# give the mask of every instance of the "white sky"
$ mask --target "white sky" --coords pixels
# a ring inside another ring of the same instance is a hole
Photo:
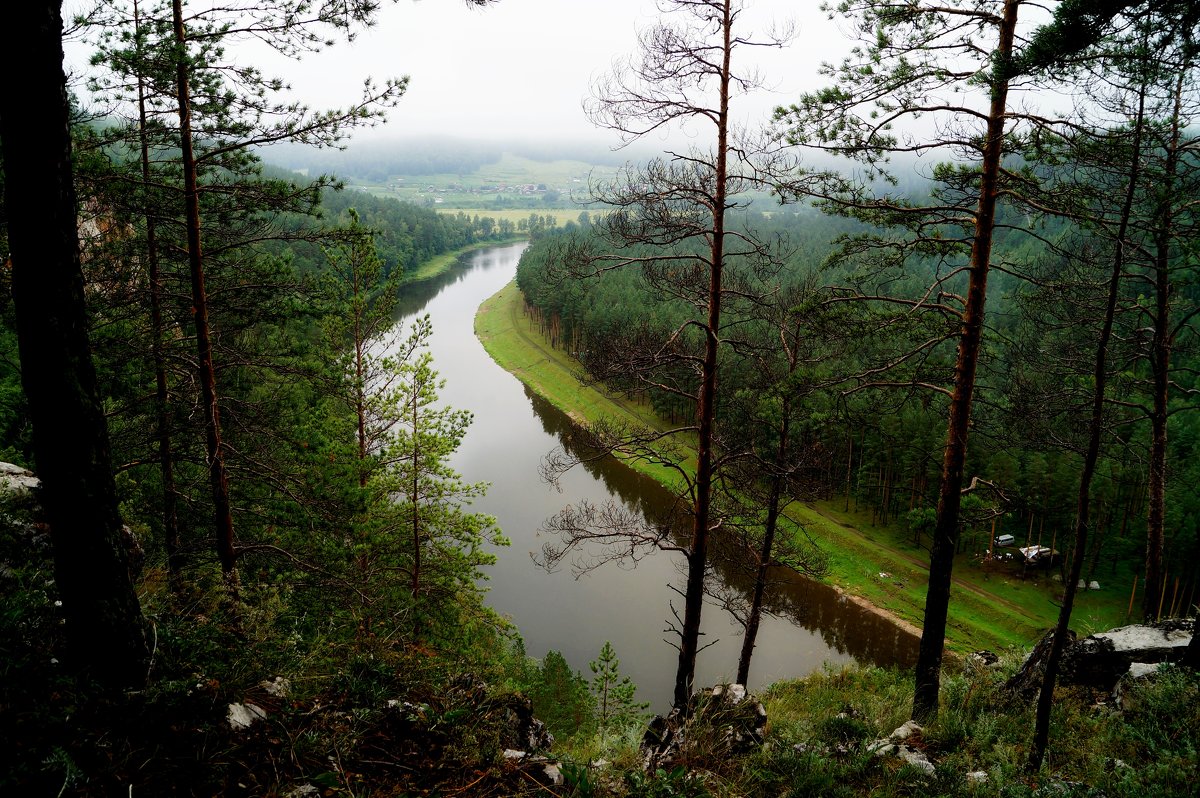
[[[376,27],[360,33],[353,43],[338,42],[334,47],[294,63],[273,57],[260,45],[234,50],[234,59],[259,64],[267,74],[278,75],[293,85],[297,98],[314,108],[337,107],[358,96],[363,79],[410,75],[410,89],[380,132],[388,136],[418,134],[490,139],[545,138],[595,139],[615,144],[615,136],[598,133],[585,118],[580,106],[595,77],[608,72],[614,59],[636,50],[636,32],[658,16],[655,0],[503,0],[484,8],[469,7],[461,0],[385,0]],[[763,121],[775,105],[788,102],[800,91],[820,85],[814,70],[821,59],[839,60],[850,44],[818,9],[819,0],[749,0],[744,31],[762,29],[769,20],[796,23],[796,37],[790,48],[781,52],[755,48],[742,51],[755,60],[773,92],[740,104],[745,121]],[[77,45],[68,51],[68,61],[83,70],[86,56]]]

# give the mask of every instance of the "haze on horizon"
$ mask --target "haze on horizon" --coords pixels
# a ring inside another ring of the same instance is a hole
[[[297,61],[283,58],[259,42],[245,42],[229,53],[234,61],[258,65],[265,74],[280,76],[292,86],[291,97],[315,109],[338,107],[358,96],[363,80],[409,75],[410,85],[400,104],[389,112],[387,124],[357,133],[354,140],[445,137],[495,142],[518,141],[568,141],[615,147],[620,142],[614,133],[595,129],[581,109],[595,79],[611,70],[614,61],[637,51],[637,32],[660,17],[656,0],[501,0],[481,9],[459,0],[400,0],[383,4],[374,27],[360,31],[353,42],[338,41],[331,47]],[[734,109],[748,127],[766,123],[773,107],[791,102],[800,92],[820,85],[816,69],[822,60],[839,60],[851,45],[813,1],[800,3],[783,0],[752,0],[746,4],[744,30],[759,32],[771,24],[795,26],[795,37],[787,49],[744,48],[745,65],[758,69],[770,91],[741,99]],[[78,40],[68,45],[67,61],[78,77],[87,73],[91,48]]]

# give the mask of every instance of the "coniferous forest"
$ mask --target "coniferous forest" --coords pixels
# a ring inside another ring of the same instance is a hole
[[[599,155],[584,197],[535,183],[521,187],[528,218],[419,206],[344,185],[470,173],[502,159],[492,144],[354,147],[353,137],[404,101],[408,78],[367,82],[339,108],[312,108],[287,98],[285,81],[227,55],[247,38],[296,61],[372,27],[376,2],[120,0],[77,11],[47,0],[6,7],[2,69],[12,78],[0,94],[0,586],[0,792],[24,795],[503,796],[1188,795],[1197,776],[1200,643],[1192,634],[1200,575],[1197,229],[1200,8],[1188,0],[910,0],[848,0],[821,6],[848,39],[813,85],[749,127],[734,110],[740,98],[772,84],[753,54],[802,45],[804,29],[750,29],[742,0],[660,0],[657,17],[591,87],[583,112],[632,156]],[[474,414],[446,403],[431,317],[401,310],[430,278],[464,271],[467,252],[524,241],[511,304],[479,312],[506,331],[487,350],[570,419],[534,478],[556,485],[613,460],[656,481],[655,502],[573,500],[543,522],[530,567],[592,575],[660,553],[678,570],[660,606],[674,674],[669,696],[639,693],[612,643],[578,622],[595,660],[528,656],[518,623],[488,601],[487,575],[518,533],[478,507],[492,486],[455,464]],[[797,572],[913,631],[912,662],[833,665],[746,693],[765,618],[807,613],[780,593]],[[723,612],[735,620],[740,650],[722,687],[697,680],[697,662],[713,642],[701,622]],[[1127,674],[1121,642],[1076,640],[1127,623],[1165,641]],[[73,84],[64,71],[64,41],[84,41],[91,59]],[[465,0],[483,14],[501,14],[509,0]],[[561,142],[545,161],[587,151]]]

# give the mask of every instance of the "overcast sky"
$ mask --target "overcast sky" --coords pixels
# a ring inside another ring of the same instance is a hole
[[[594,138],[601,136],[585,118],[580,106],[595,77],[610,71],[614,59],[636,50],[636,31],[658,17],[655,0],[502,0],[486,8],[468,7],[464,0],[402,0],[384,3],[376,25],[349,44],[344,42],[295,63],[274,58],[262,47],[244,46],[234,49],[234,58],[261,64],[265,72],[281,76],[293,85],[297,97],[314,108],[336,107],[357,96],[363,79],[410,75],[410,89],[381,132],[386,135],[435,134],[474,138]],[[819,0],[749,0],[744,30],[760,29],[772,20],[796,24],[796,38],[786,51],[772,52],[756,48],[742,51],[757,62],[772,92],[740,105],[745,120],[763,120],[774,105],[790,101],[800,89],[818,86],[814,70],[821,59],[840,59],[849,44],[818,9]],[[79,70],[86,59],[78,49],[67,57]]]

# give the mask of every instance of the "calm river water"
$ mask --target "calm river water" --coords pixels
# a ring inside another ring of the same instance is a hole
[[[406,329],[414,314],[429,313],[434,327],[431,347],[436,368],[447,382],[441,396],[448,405],[472,411],[475,420],[452,464],[468,481],[489,481],[489,492],[473,509],[493,515],[513,545],[497,550],[499,561],[490,571],[488,605],[517,623],[530,656],[540,657],[553,648],[562,652],[572,667],[585,673],[606,640],[611,641],[621,662],[621,670],[639,685],[639,697],[661,711],[669,704],[676,665],[676,651],[664,641],[672,583],[683,584],[677,568],[682,559],[660,552],[629,568],[609,564],[576,579],[568,568],[549,574],[531,562],[530,553],[540,550],[544,540],[538,533],[543,521],[567,504],[586,499],[599,504],[614,496],[634,508],[653,508],[667,501],[661,487],[614,462],[571,472],[561,482],[561,492],[539,480],[538,466],[567,429],[567,418],[491,360],[473,333],[473,319],[480,304],[512,280],[525,243],[485,249],[465,256],[459,268],[439,278],[407,288],[401,298],[400,322]],[[829,663],[911,664],[916,658],[916,639],[843,598],[826,586],[793,575],[776,604],[777,616],[764,619],[751,669],[752,689],[782,678],[803,676]],[[696,677],[697,687],[732,679],[741,645],[740,627],[715,605],[705,610],[702,644],[713,643],[699,654]]]

